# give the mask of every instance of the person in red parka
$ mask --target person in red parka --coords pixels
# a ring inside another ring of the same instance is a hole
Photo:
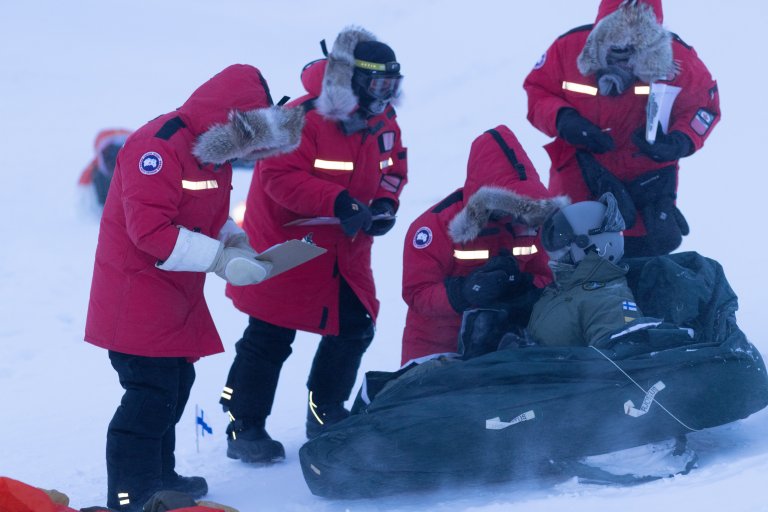
[[[78,181],[79,185],[88,187],[95,196],[99,207],[103,207],[115,167],[117,155],[131,132],[125,129],[105,129],[98,132],[94,142],[94,149],[95,155],[83,171]]]
[[[677,248],[690,228],[675,205],[679,161],[701,148],[720,118],[719,98],[717,84],[693,48],[662,26],[663,17],[661,0],[601,0],[595,24],[576,28],[558,38],[544,54],[523,82],[528,95],[528,119],[537,129],[556,139],[545,147],[551,159],[549,188],[554,194],[568,194],[573,202],[596,199],[611,191],[617,199],[628,228],[624,233],[626,257],[666,254]],[[651,89],[662,85],[678,93],[672,104],[666,132],[658,127],[653,144],[645,136],[647,106]]]
[[[214,272],[234,286],[260,282],[269,272],[269,264],[257,261],[244,232],[228,217],[232,170],[229,161],[237,157],[262,158],[295,149],[299,144],[304,112],[273,106],[266,81],[256,67],[233,64],[199,87],[180,108],[156,118],[134,132],[120,151],[101,221],[84,340],[109,351],[109,357],[125,393],[107,432],[108,507],[120,510],[138,510],[151,494],[161,489],[184,491],[197,497],[207,493],[207,485],[202,477],[181,477],[174,471],[175,426],[183,412],[195,376],[193,361],[224,350],[203,296],[205,272]]]
[[[266,434],[265,421],[270,413],[282,365],[292,351],[291,345],[298,330],[322,334],[308,379],[309,399],[306,428],[307,437],[314,437],[322,428],[349,415],[344,406],[354,384],[363,353],[371,343],[378,309],[371,264],[373,237],[384,235],[393,226],[400,195],[407,178],[406,154],[392,101],[397,97],[402,76],[393,50],[363,28],[349,27],[339,34],[327,58],[312,62],[303,68],[302,81],[308,94],[292,102],[307,111],[300,147],[294,153],[262,161],[257,165],[247,199],[244,227],[255,249],[260,251],[287,239],[310,237],[328,252],[313,260],[256,287],[227,287],[227,293],[237,308],[249,315],[249,324],[238,344],[221,401],[230,418],[227,456],[247,462],[277,461],[284,458],[283,445]],[[302,219],[313,219],[321,224],[301,225]]]
[[[500,333],[512,326],[524,327],[541,289],[552,281],[547,258],[538,241],[538,228],[550,213],[567,203],[567,197],[552,198],[542,183],[536,170],[514,134],[508,127],[501,125],[475,138],[470,151],[465,184],[421,215],[411,224],[405,239],[402,294],[408,309],[402,344],[402,364],[434,355],[459,352],[459,340],[463,314],[469,310],[480,308],[503,312],[503,318],[496,318]],[[463,346],[465,357],[477,348]]]

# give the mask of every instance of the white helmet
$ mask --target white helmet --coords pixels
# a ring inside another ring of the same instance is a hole
[[[542,229],[542,244],[552,260],[567,261],[578,264],[590,251],[595,251],[599,256],[615,263],[623,257],[624,243],[622,232],[625,228],[625,223],[619,211],[615,197],[610,193],[606,193],[597,201],[586,201],[572,204],[553,214],[545,222]]]

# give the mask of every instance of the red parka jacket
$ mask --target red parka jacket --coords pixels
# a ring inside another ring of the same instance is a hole
[[[256,67],[233,64],[199,87],[179,109],[152,120],[131,135],[120,152],[101,221],[86,327],[85,340],[103,348],[129,354],[154,357],[181,357],[196,358],[224,351],[204,298],[203,289],[206,273],[165,271],[155,267],[156,262],[167,259],[174,249],[179,232],[178,225],[215,239],[228,217],[232,170],[229,163],[220,166],[204,165],[190,153],[196,138],[214,124],[225,122],[231,109],[248,110],[267,107],[272,103],[264,79]]]
[[[313,241],[328,252],[311,261],[257,285],[240,287],[227,286],[227,293],[237,308],[249,315],[282,327],[324,334],[339,334],[339,288],[342,275],[375,321],[379,309],[371,267],[372,237],[362,232],[351,238],[346,236],[338,225],[285,226],[298,219],[334,216],[334,200],[344,190],[360,202],[368,204],[379,198],[387,198],[399,205],[398,198],[407,180],[406,150],[402,145],[395,111],[390,105],[384,113],[367,119],[366,128],[346,135],[340,122],[326,117],[320,108],[311,108],[321,92],[327,60],[319,60],[307,66],[301,76],[308,94],[288,104],[308,107],[300,147],[293,153],[260,161],[256,167],[246,202],[246,211],[243,226],[254,248],[259,252],[289,239],[300,239],[310,234]]]
[[[528,95],[528,119],[538,129],[555,139],[545,147],[551,159],[549,190],[555,194],[567,194],[573,202],[591,199],[575,157],[576,148],[557,136],[556,121],[558,111],[565,107],[574,108],[584,117],[609,133],[615,142],[615,149],[603,154],[594,154],[598,161],[621,180],[627,182],[646,172],[670,166],[678,167],[676,162],[657,162],[641,153],[631,139],[633,132],[639,128],[645,126],[649,84],[639,80],[619,96],[604,96],[597,93],[596,75],[583,76],[577,66],[577,61],[595,25],[586,25],[572,30],[557,39],[549,48],[524,81],[524,87]],[[672,33],[672,54],[679,71],[673,79],[657,81],[682,88],[673,105],[668,131],[679,131],[688,136],[697,150],[701,147],[720,118],[719,99],[716,82],[694,49]],[[621,0],[603,0],[599,8],[596,24],[618,9]],[[638,214],[636,226],[624,232],[626,236],[641,236],[645,234],[642,216]],[[658,23],[663,22],[661,0],[639,0],[653,8]]]
[[[463,229],[457,231],[454,219],[467,208],[468,202],[481,198],[491,185],[521,198],[517,207],[520,211],[507,211],[519,219],[538,210],[538,217],[542,222],[547,213],[546,206],[550,195],[540,180],[539,175],[512,131],[502,125],[481,135],[473,142],[468,161],[465,185],[422,214],[411,224],[405,239],[403,263],[403,298],[409,307],[402,342],[402,363],[433,354],[456,352],[462,316],[453,309],[448,298],[444,282],[447,277],[465,276],[504,250],[515,255],[521,270],[533,274],[535,286],[542,288],[552,281],[546,252],[541,248],[535,222],[525,224],[512,224],[510,215],[478,227],[479,235],[463,244],[453,240]],[[502,139],[507,152],[494,137],[493,132]]]

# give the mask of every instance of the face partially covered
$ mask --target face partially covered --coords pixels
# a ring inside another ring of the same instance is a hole
[[[377,41],[364,41],[357,44],[354,51],[354,70],[352,78],[352,88],[359,101],[359,106],[365,111],[372,115],[376,115],[382,113],[393,99],[398,98],[403,77],[400,72],[400,65],[396,60],[395,54],[389,46]]]

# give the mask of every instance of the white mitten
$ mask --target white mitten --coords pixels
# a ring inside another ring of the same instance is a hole
[[[225,242],[225,247],[234,247],[247,250],[253,250],[249,242],[249,240],[244,231],[229,237]]]
[[[239,247],[243,249],[250,249],[251,247],[247,236],[244,230],[238,226],[230,216],[221,229],[218,236],[218,240],[224,243],[225,247]]]
[[[259,283],[267,277],[272,268],[272,263],[256,260],[257,253],[249,245],[247,249],[240,247],[230,246],[224,248],[208,270],[214,272],[229,283],[236,286],[241,286]]]
[[[272,268],[272,263],[256,260],[257,253],[250,247],[244,232],[234,233],[226,238],[226,243],[196,232],[180,227],[179,235],[171,255],[165,261],[155,264],[159,269],[169,271],[214,272],[231,284],[240,286],[258,283],[267,277]]]

